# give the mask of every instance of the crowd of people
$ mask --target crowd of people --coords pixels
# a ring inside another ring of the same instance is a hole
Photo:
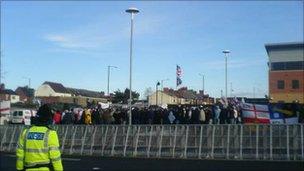
[[[231,104],[224,106],[219,103],[213,105],[195,106],[172,106],[167,108],[155,107],[145,107],[141,108],[135,107],[132,108],[132,124],[238,124],[243,123],[242,115],[242,111],[239,106]],[[118,107],[111,107],[104,109],[99,106],[88,108],[76,108],[69,110],[61,111],[55,111],[53,117],[53,124],[85,124],[89,125],[104,124],[129,124],[129,114],[128,108]],[[299,118],[299,123],[303,122],[303,118]]]

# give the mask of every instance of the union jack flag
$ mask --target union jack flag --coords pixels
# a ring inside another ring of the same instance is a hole
[[[176,72],[177,77],[180,77],[182,73],[181,68],[181,67],[177,65]]]
[[[177,79],[175,80],[177,80],[176,84],[178,87],[181,83],[182,85],[181,74],[182,74],[181,67],[177,65],[176,72]]]
[[[178,81],[176,83],[178,87],[181,83],[182,85],[182,81],[178,76],[176,81]]]

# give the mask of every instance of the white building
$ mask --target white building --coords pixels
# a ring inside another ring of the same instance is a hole
[[[61,84],[59,83],[49,82],[45,82],[40,86],[39,86],[35,92],[35,97],[70,97],[72,96],[70,92]]]
[[[160,106],[168,104],[174,105],[179,104],[181,104],[184,99],[182,99],[178,97],[173,93],[166,92],[162,91],[157,91],[157,95],[156,92],[155,92],[151,95],[149,97],[149,101],[148,99],[149,105],[160,105]],[[157,99],[156,97],[157,96]]]
[[[19,95],[17,95],[13,90],[7,89],[3,89],[5,90],[1,90],[0,95],[0,100],[3,101],[10,101],[10,103],[16,103],[20,101],[20,99]]]

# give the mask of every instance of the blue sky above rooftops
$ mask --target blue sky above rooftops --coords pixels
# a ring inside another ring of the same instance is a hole
[[[268,58],[264,45],[268,43],[291,42],[303,42],[303,1],[236,1],[230,2],[192,1],[188,2],[170,1],[163,2],[155,1],[142,2],[134,1],[130,2],[90,1],[67,1],[63,2],[55,1],[44,2],[40,1],[27,2],[23,1],[3,1],[1,5],[1,20],[2,80],[8,88],[14,89],[28,84],[26,77],[31,77],[31,86],[35,89],[45,81],[59,82],[68,87],[80,88],[106,92],[107,84],[107,65],[115,65],[119,69],[112,69],[110,91],[127,89],[129,82],[129,58],[130,16],[124,11],[129,7],[137,7],[141,12],[135,16],[133,70],[133,89],[143,94],[144,90],[150,86],[153,90],[157,81],[169,78],[169,81],[164,82],[165,87],[176,88],[176,63],[182,67],[182,85],[195,90],[201,89],[202,85],[201,73],[205,75],[205,89],[211,96],[220,97],[221,90],[225,91],[224,68],[224,57],[222,50],[227,49],[231,51],[228,60],[228,94],[229,96],[232,82],[232,95],[253,97],[253,88],[257,97],[262,97],[268,93],[268,70],[267,66]]]

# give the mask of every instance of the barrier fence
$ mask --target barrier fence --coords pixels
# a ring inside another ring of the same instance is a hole
[[[179,158],[204,159],[202,158],[240,160],[244,159],[253,160],[300,160],[304,161],[303,132],[304,124],[288,125],[273,125],[269,124],[245,125],[225,125],[134,125],[130,126],[126,125],[97,125],[93,126],[79,125],[57,125],[53,127],[57,131],[61,147],[62,154],[73,155],[83,155],[131,157],[156,158]],[[0,150],[4,152],[14,152],[16,148],[18,138],[20,133],[27,126],[19,125],[0,125],[0,137],[1,143]]]

